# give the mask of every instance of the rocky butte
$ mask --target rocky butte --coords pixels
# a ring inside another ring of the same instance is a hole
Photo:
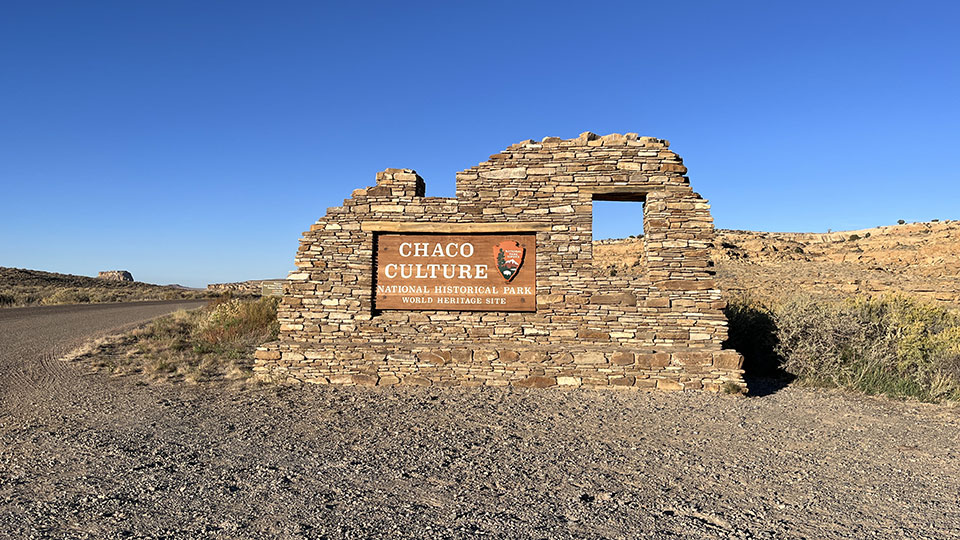
[[[255,370],[263,376],[320,384],[609,387],[643,389],[719,391],[724,385],[744,386],[741,354],[721,348],[728,329],[710,258],[714,235],[709,203],[690,188],[686,167],[665,140],[630,133],[599,136],[588,132],[569,140],[552,137],[523,141],[456,175],[455,198],[426,197],[424,180],[412,169],[389,169],[377,174],[375,186],[357,190],[340,206],[331,208],[303,235],[296,258],[297,270],[287,277],[279,311],[280,339],[257,349]],[[609,275],[592,265],[592,202],[602,200],[641,202],[644,237],[642,270],[635,275]]]
[[[97,277],[100,279],[111,281],[131,282],[135,281],[131,273],[125,270],[115,270],[113,271],[100,271]]]

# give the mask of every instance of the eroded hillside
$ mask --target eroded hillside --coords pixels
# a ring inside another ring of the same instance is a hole
[[[713,255],[720,287],[726,292],[745,293],[760,297],[780,297],[798,291],[829,297],[858,293],[874,294],[899,291],[960,307],[960,220],[939,222],[923,222],[830,233],[776,233],[718,229]],[[642,270],[643,238],[620,239],[594,242],[594,261],[603,272],[637,273]]]
[[[205,297],[208,293],[174,285],[168,286],[137,282],[115,281],[77,275],[56,273],[25,269],[0,267],[0,306],[22,306],[38,304],[62,304],[162,300]]]

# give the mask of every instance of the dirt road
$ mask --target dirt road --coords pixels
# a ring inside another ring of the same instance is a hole
[[[16,408],[19,402],[36,394],[60,393],[70,389],[77,380],[78,369],[56,359],[87,339],[128,328],[161,315],[181,309],[188,309],[202,306],[206,301],[177,301],[68,305],[16,308],[0,310],[0,404],[5,408]]]
[[[31,328],[0,317],[2,364],[0,415],[0,537],[25,538],[666,538],[960,538],[960,415],[957,408],[889,401],[834,392],[788,388],[760,397],[574,390],[304,387],[238,389],[222,386],[159,386],[134,378],[114,378],[50,360],[49,354],[80,338],[77,330],[59,333],[64,323],[46,323],[42,315]],[[111,326],[105,322],[87,327],[96,334]]]

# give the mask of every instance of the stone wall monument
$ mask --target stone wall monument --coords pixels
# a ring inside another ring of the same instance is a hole
[[[741,354],[721,347],[727,333],[723,299],[714,281],[709,252],[714,234],[708,203],[691,189],[681,158],[668,149],[668,141],[634,134],[597,136],[589,132],[569,141],[554,137],[514,144],[485,162],[457,174],[455,198],[426,197],[423,180],[411,169],[389,169],[377,174],[376,185],[359,190],[304,232],[296,258],[297,270],[287,277],[279,313],[280,339],[257,349],[255,370],[263,375],[321,384],[624,387],[646,389],[718,391],[725,383],[743,386]],[[646,267],[640,276],[599,275],[592,264],[592,208],[594,200],[641,201]]]

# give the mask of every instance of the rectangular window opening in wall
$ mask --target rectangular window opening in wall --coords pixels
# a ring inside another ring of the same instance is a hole
[[[623,194],[611,195],[595,195],[593,199],[593,221],[592,225],[593,237],[593,266],[596,274],[607,276],[642,275],[646,267],[643,230],[644,214],[644,194],[632,196]]]

